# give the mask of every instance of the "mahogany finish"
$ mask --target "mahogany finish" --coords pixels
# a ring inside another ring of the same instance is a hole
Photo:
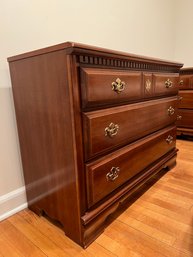
[[[38,214],[44,214],[61,223],[67,236],[82,246],[87,247],[103,230],[108,223],[107,219],[111,213],[116,212],[120,205],[151,177],[162,169],[174,166],[176,157],[175,138],[175,124],[177,112],[177,83],[179,70],[182,64],[109,50],[75,43],[68,42],[59,45],[8,58],[11,76],[22,160],[29,208]]]
[[[181,127],[190,128],[188,129],[193,129],[193,108],[192,110],[190,109],[179,109],[178,114],[181,118],[181,120],[178,120],[177,125],[178,123]]]
[[[99,69],[89,68],[82,68],[81,71],[81,82],[82,104],[84,108],[94,107],[98,108],[103,105],[113,105],[122,103],[127,102],[137,101],[141,101],[145,98],[149,97],[175,95],[177,94],[178,90],[179,75],[174,73],[175,74],[169,74],[165,73],[160,75],[160,73],[148,73],[136,72],[132,71]],[[112,86],[113,81],[115,83],[117,78],[121,77],[123,82],[125,83],[124,89],[121,93],[113,90],[109,90]],[[172,82],[171,87],[166,87],[165,82],[168,78]],[[145,84],[148,79],[151,82],[150,87],[147,87]]]
[[[142,76],[142,72],[137,72],[113,70],[100,69],[88,68],[82,68],[81,71],[81,83],[83,107],[95,106],[96,108],[102,105],[112,104],[125,102],[130,100],[134,100],[142,98],[141,86]],[[125,89],[121,93],[111,90],[112,84],[119,77],[124,81],[125,85]]]
[[[141,140],[137,141],[133,144],[129,144],[129,145],[116,151],[112,154],[110,154],[95,161],[86,165],[87,175],[87,181],[88,201],[89,207],[95,203],[127,181],[139,172],[143,170],[147,166],[155,161],[174,148],[175,148],[175,143],[176,127],[169,127],[143,139],[143,145]],[[119,167],[118,179],[114,181],[106,179],[108,175],[111,171],[112,167]],[[167,140],[169,136],[173,137],[172,141],[168,142]],[[143,158],[143,162],[139,161]]]
[[[89,112],[83,114],[83,127],[85,143],[85,152],[86,160],[98,154],[107,152],[108,151],[131,142],[137,139],[147,135],[153,132],[169,125],[175,122],[177,113],[177,97],[172,97],[159,100],[150,101],[118,107],[97,111]],[[112,138],[108,136],[105,136],[105,128],[108,127],[111,122],[118,125],[119,127],[117,134]],[[168,111],[171,106],[174,110],[174,114],[170,114]],[[156,118],[159,116],[159,119]]]
[[[192,96],[193,91],[191,90],[181,90],[179,91],[180,99],[180,103],[179,105],[180,109],[193,109],[193,94]]]
[[[153,93],[157,96],[171,95],[175,95],[178,93],[179,75],[177,74],[153,74],[153,80],[155,89],[155,93]]]
[[[180,70],[180,80],[179,84],[180,88],[179,94],[180,98],[178,117],[177,126],[178,126],[177,130],[177,134],[180,135],[184,135],[193,136],[193,68],[184,68]]]

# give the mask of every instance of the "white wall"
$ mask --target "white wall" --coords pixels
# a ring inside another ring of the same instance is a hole
[[[0,209],[0,219],[7,216],[6,212],[16,208],[15,211],[24,207],[25,203],[24,185],[21,166],[16,126],[12,99],[10,78],[6,58],[13,55],[59,43],[66,41],[74,41],[139,54],[172,60],[174,55],[174,6],[175,0],[77,0],[75,1],[63,0],[0,0],[0,100]]]
[[[191,0],[176,0],[176,19],[175,24],[176,22],[175,31],[175,38],[174,59],[180,61],[184,63],[184,67],[193,67],[193,1]]]

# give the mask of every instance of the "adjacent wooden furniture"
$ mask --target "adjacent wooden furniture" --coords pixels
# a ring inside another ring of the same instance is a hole
[[[180,99],[178,115],[177,120],[177,134],[180,135],[185,135],[192,136],[193,134],[193,67],[189,68],[184,68],[180,70],[180,74],[179,93]]]
[[[68,42],[59,45],[8,58],[10,68],[22,158],[29,208],[38,214],[44,213],[50,217],[60,222],[67,236],[84,247],[88,246],[103,230],[106,225],[110,214],[115,213],[136,190],[155,174],[164,168],[170,168],[175,164],[176,154],[176,121],[178,101],[178,82],[179,70],[182,64],[144,57],[75,43]]]

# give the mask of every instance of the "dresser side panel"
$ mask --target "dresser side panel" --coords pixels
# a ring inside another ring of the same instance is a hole
[[[21,153],[25,180],[29,207],[36,212],[44,211],[48,216],[59,221],[64,227],[66,234],[75,241],[81,243],[79,193],[75,152],[74,133],[72,110],[72,99],[69,85],[67,69],[67,57],[64,50],[62,50],[16,61],[10,63],[10,68],[17,122]]]

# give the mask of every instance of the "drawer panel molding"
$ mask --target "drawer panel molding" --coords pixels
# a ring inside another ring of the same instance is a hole
[[[82,68],[81,71],[81,81],[82,103],[83,107],[88,107],[112,104],[124,102],[131,100],[139,99],[142,95],[141,83],[142,81],[142,73],[140,72],[112,70],[99,69],[87,68]]]
[[[172,97],[159,100],[136,104],[132,104],[121,107],[110,108],[105,110],[83,113],[83,128],[84,134],[85,156],[86,160],[105,153],[111,150],[124,145],[156,131],[165,127],[175,122],[177,115],[177,111],[176,113],[178,102],[177,97]]]
[[[179,85],[179,75],[177,74],[153,74],[154,91],[155,96],[168,95],[172,95],[177,94]]]
[[[179,95],[181,98],[180,102],[179,103],[179,108],[186,109],[193,109],[193,90],[180,90]]]
[[[86,165],[87,179],[88,207],[91,206],[106,196],[118,187],[130,179],[149,165],[174,148],[175,148],[175,143],[176,127],[169,127],[146,138],[137,142],[109,155],[104,158],[99,159]]]

